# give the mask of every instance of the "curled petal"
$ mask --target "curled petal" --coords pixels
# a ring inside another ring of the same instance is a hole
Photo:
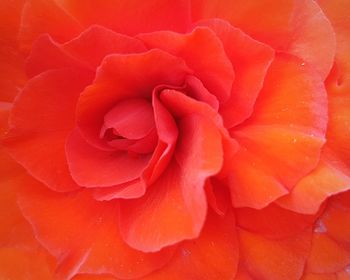
[[[194,75],[200,80],[209,91],[212,94],[218,98],[220,102],[227,100],[230,94],[234,78],[234,73],[230,62],[227,57],[220,41],[210,29],[204,27],[200,27],[195,29],[192,33],[185,35],[167,31],[162,31],[146,34],[137,35],[145,44],[148,48],[158,48],[182,58],[190,68],[194,71]],[[201,49],[197,47],[201,45]]]

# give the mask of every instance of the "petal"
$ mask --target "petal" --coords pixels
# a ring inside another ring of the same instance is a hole
[[[332,158],[327,155],[327,151],[323,151],[319,164],[311,173],[304,177],[298,182],[289,195],[281,198],[277,201],[278,204],[286,208],[300,213],[311,214],[317,212],[321,204],[329,197],[337,193],[350,189],[350,173],[347,172],[346,167],[339,160]]]
[[[99,66],[105,56],[110,54],[135,53],[146,51],[145,47],[140,40],[121,34],[112,31],[102,26],[94,25],[84,31],[77,37],[62,45],[62,48],[80,61],[89,64],[94,69]]]
[[[153,92],[152,97],[152,103],[154,111],[155,121],[158,137],[158,143],[155,149],[148,165],[145,169],[143,174],[143,178],[150,186],[158,178],[167,167],[172,158],[173,153],[175,149],[176,144],[178,137],[178,129],[176,123],[174,119],[169,112],[160,101],[159,98],[157,88]]]
[[[111,55],[106,57],[103,61],[97,72],[96,78],[93,84],[85,89],[79,99],[77,117],[78,126],[85,139],[91,144],[103,149],[111,149],[99,137],[99,132],[103,124],[103,117],[118,101],[131,98],[140,98],[151,99],[153,89],[158,85],[181,86],[184,82],[184,78],[190,71],[181,59],[175,57],[160,50],[152,50],[147,53],[123,55]]]
[[[236,207],[250,207],[259,209],[266,206],[277,198],[287,193],[287,191],[278,179],[270,174],[270,170],[265,167],[265,163],[252,152],[251,152],[244,147],[240,147],[234,157],[226,167],[230,172],[226,181],[230,189],[232,204]]]
[[[18,37],[21,48],[25,50],[30,50],[32,42],[41,34],[47,33],[53,37],[57,42],[64,42],[71,39],[78,34],[82,29],[81,25],[69,14],[52,0],[29,0],[24,3],[21,20],[21,24]]]
[[[89,145],[82,137],[77,129],[67,138],[66,148],[66,152],[70,173],[77,184],[87,187],[100,187],[113,186],[131,181],[140,177],[150,158],[150,155],[131,155],[127,152],[123,151],[112,152],[100,150]]]
[[[0,277],[3,279],[9,279],[24,280],[31,279],[42,280],[53,279],[53,268],[50,264],[45,253],[39,250],[28,250],[16,248],[8,248],[0,248]]]
[[[240,157],[239,165],[235,156],[231,162],[233,172],[230,184],[235,205],[261,208],[284,193],[283,188],[291,189],[299,180],[313,169],[318,163],[321,148],[324,143],[324,137],[327,120],[327,112],[326,95],[323,85],[309,68],[300,64],[299,60],[286,55],[279,55],[270,67],[263,89],[258,98],[253,115],[241,125],[231,130],[231,135],[241,144],[241,152],[236,155]],[[266,191],[256,190],[254,199],[249,197],[249,188],[260,183],[253,179],[261,177]],[[243,166],[248,166],[254,176],[246,176]],[[257,194],[261,194],[260,199]]]
[[[304,215],[289,211],[272,204],[260,210],[257,210],[249,208],[240,208],[236,209],[237,225],[243,229],[251,232],[259,234],[268,238],[277,238],[277,239],[289,237],[297,234],[312,226],[317,217],[312,215]]]
[[[229,213],[222,217],[217,215],[209,211],[206,222],[200,236],[196,240],[183,242],[179,247],[177,252],[169,263],[159,271],[151,274],[146,277],[139,280],[181,280],[185,279],[218,280],[231,280],[233,276],[236,272],[238,260],[238,247],[233,213]]]
[[[330,21],[335,31],[336,35],[336,42],[337,44],[334,68],[330,76],[327,81],[328,88],[333,94],[336,93],[342,94],[344,98],[345,97],[350,88],[350,62],[348,58],[350,53],[350,24],[348,20],[349,8],[350,10],[349,2],[345,0],[337,0],[333,1],[321,0],[317,0],[318,3]]]
[[[33,44],[31,52],[26,61],[26,73],[29,78],[31,78],[43,72],[54,69],[58,69],[68,67],[86,67],[83,63],[79,62],[62,49],[60,45],[54,41],[48,34],[44,34],[39,37]]]
[[[131,246],[143,251],[156,251],[163,247],[183,240],[197,237],[202,227],[205,217],[207,207],[204,188],[204,183],[207,177],[217,173],[221,169],[222,159],[221,135],[218,128],[207,119],[196,114],[192,105],[190,112],[178,119],[179,138],[175,152],[175,158],[155,183],[150,186],[146,195],[139,199],[131,201],[122,201],[121,206],[121,230],[125,241]],[[169,109],[170,104],[180,100],[184,102],[175,91],[167,90],[161,93],[161,99]],[[176,106],[170,106],[176,110]],[[149,232],[149,228],[155,229]]]
[[[261,90],[266,73],[274,57],[274,51],[270,47],[251,38],[238,29],[231,26],[228,22],[218,19],[210,19],[212,20],[201,21],[195,24],[201,26],[208,26],[220,38],[226,53],[232,64],[235,74],[235,79],[229,100],[224,104],[220,110],[222,116],[226,127],[230,128],[245,120],[252,114],[254,105],[259,92]]]
[[[306,273],[306,275],[305,273],[301,279],[302,280],[340,280],[337,276],[336,274],[322,274]]]
[[[74,122],[74,118],[75,106],[80,92],[91,80],[91,74],[68,68],[67,69],[55,70],[41,74],[30,81],[15,102],[12,112],[10,122],[11,129],[4,143],[11,156],[28,170],[34,177],[43,182],[49,187],[56,190],[62,191],[74,189],[78,187],[71,177],[69,173],[64,152],[64,142]]]
[[[331,273],[336,272],[347,266],[350,262],[350,251],[347,251],[330,238],[326,234],[322,233],[314,233],[313,236],[311,249],[307,264],[307,270],[311,272],[318,273]]]
[[[154,120],[153,110],[151,104],[144,99],[140,98],[133,98],[131,99],[123,100],[117,103],[104,117],[104,122],[105,126],[109,128],[113,128],[118,134],[125,138],[130,139],[140,139],[148,135],[155,125]]]
[[[207,28],[200,27],[195,29],[192,33],[184,35],[167,31],[163,31],[146,34],[142,34],[138,36],[145,44],[149,48],[159,48],[176,56],[183,58],[187,65],[194,71],[194,75],[200,80],[209,91],[212,94],[217,97],[219,101],[225,101],[229,97],[234,79],[234,73],[231,65],[219,40],[211,30]],[[201,49],[197,47],[201,45]]]
[[[335,40],[333,30],[328,20],[315,1],[301,0],[285,0],[281,1],[271,0],[242,0],[234,1],[216,0],[212,1],[202,0],[192,0],[192,16],[194,20],[213,18],[220,18],[228,20],[232,25],[241,29],[254,38],[270,45],[277,50],[288,52],[299,57],[316,69],[324,80],[332,67],[335,48]]]
[[[27,179],[21,184],[22,188],[20,193],[19,204],[25,216],[34,228],[38,240],[57,258],[60,263],[56,270],[58,279],[65,279],[73,276],[78,273],[110,273],[118,278],[127,279],[140,277],[160,268],[169,260],[173,253],[172,247],[154,254],[146,254],[132,249],[121,240],[118,228],[118,206],[115,202],[109,203],[96,202],[87,192],[76,192],[68,194],[60,194],[49,190],[30,178]]]
[[[276,240],[269,240],[257,234],[250,233],[240,229],[239,235],[241,258],[250,275],[255,279],[267,280],[299,280],[303,273],[305,261],[309,252],[311,236],[311,232],[307,230],[299,234],[286,239]]]
[[[190,17],[190,3],[186,0],[170,1],[172,0],[147,0],[141,2],[137,0],[113,0],[99,3],[99,6],[92,0],[85,1],[82,7],[80,0],[58,0],[57,2],[66,10],[75,17],[85,26],[89,26],[92,24],[99,24],[105,26],[123,34],[134,35],[143,32],[148,32],[158,30],[172,30],[178,32],[185,32],[188,28]]]

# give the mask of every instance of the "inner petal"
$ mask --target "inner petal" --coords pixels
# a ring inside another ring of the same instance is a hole
[[[104,125],[101,130],[101,134],[104,136],[106,129],[112,128],[115,135],[122,137],[120,138],[135,139],[139,139],[143,138],[148,135],[155,126],[153,110],[152,106],[147,100],[140,98],[135,98],[131,99],[124,100],[116,104],[104,117]]]

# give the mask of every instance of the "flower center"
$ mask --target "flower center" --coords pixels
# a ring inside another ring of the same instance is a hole
[[[100,138],[105,140],[110,146],[120,150],[125,150],[138,153],[149,153],[153,151],[157,143],[157,136],[152,105],[147,100],[140,98],[134,98],[121,101],[114,106],[104,117],[104,123],[100,132]]]

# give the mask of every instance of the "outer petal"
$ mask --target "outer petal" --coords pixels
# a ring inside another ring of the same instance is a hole
[[[12,101],[13,99],[18,93],[26,80],[25,73],[23,69],[24,61],[24,55],[18,50],[17,43],[17,34],[20,23],[21,12],[25,0],[5,0],[1,2],[0,9],[0,70],[1,74],[0,81],[0,101]]]
[[[163,31],[146,34],[142,34],[138,36],[149,48],[159,48],[176,56],[183,58],[187,65],[194,71],[194,75],[198,77],[211,94],[217,97],[219,101],[226,101],[230,95],[234,77],[234,73],[230,62],[227,57],[220,41],[210,29],[201,27],[203,28],[196,28],[192,33],[184,35],[167,31]],[[197,47],[201,45],[201,49]]]
[[[314,67],[324,80],[332,67],[335,48],[335,37],[331,25],[315,1],[303,0],[240,0],[236,1],[216,0],[212,1],[204,0],[192,0],[192,15],[194,20],[213,18],[220,18],[228,20],[231,24],[241,29],[256,39],[269,44],[277,50],[288,52],[301,58]]]
[[[257,210],[249,208],[239,208],[236,210],[237,224],[240,227],[251,232],[259,234],[268,238],[272,238],[279,239],[293,236],[303,231],[312,226],[317,217],[316,215],[302,215],[279,207],[273,204],[272,204],[261,210]]]
[[[325,147],[318,165],[312,172],[300,180],[293,189],[290,194],[281,198],[276,202],[281,206],[299,213],[312,214],[318,211],[320,206],[329,196],[348,190],[350,187],[350,175],[349,168],[337,158],[335,158],[332,151]]]
[[[170,248],[154,254],[146,254],[132,249],[121,240],[118,228],[118,205],[114,202],[105,203],[97,202],[86,192],[78,192],[67,194],[60,194],[51,191],[27,176],[21,185],[19,204],[25,216],[32,225],[38,239],[58,260],[57,275],[58,279],[65,279],[73,276],[78,273],[109,273],[123,279],[137,278],[149,273],[164,265],[172,255],[172,249]]]
[[[71,39],[82,31],[82,26],[69,14],[63,9],[56,4],[54,0],[29,0],[25,2],[22,13],[21,24],[18,37],[21,48],[25,50],[29,50],[33,41],[40,35],[44,33],[47,33],[60,43]]]
[[[226,128],[230,128],[240,123],[249,117],[253,111],[253,107],[259,92],[261,90],[266,73],[274,57],[274,51],[268,46],[251,38],[238,29],[231,26],[228,22],[217,19],[199,21],[196,25],[207,26],[214,31],[221,41],[225,51],[232,64],[235,74],[235,79],[229,99],[226,103],[221,104],[220,113],[223,117]]]
[[[43,73],[30,81],[16,101],[11,115],[10,124],[11,129],[4,143],[11,155],[22,165],[36,178],[45,183],[49,187],[56,190],[62,191],[74,189],[78,187],[71,177],[69,173],[64,152],[64,142],[74,122],[74,117],[75,107],[79,94],[83,89],[91,80],[91,74],[68,68],[67,69],[55,70]]]
[[[315,225],[311,251],[308,260],[306,270],[312,273],[335,273],[347,270],[350,263],[350,213],[350,191],[337,195],[330,199],[324,212]]]
[[[83,63],[86,63],[94,69],[99,66],[105,56],[110,55],[108,54],[137,53],[142,52],[147,50],[143,44],[139,40],[122,34],[116,33],[102,26],[94,25],[83,32],[77,37],[67,43],[63,44],[62,48]]]
[[[253,279],[270,280],[298,280],[302,275],[306,259],[309,253],[311,237],[311,231],[307,230],[295,236],[286,239],[276,240],[269,240],[257,234],[254,234],[247,231],[241,230],[239,234],[241,258],[247,270]]]
[[[75,17],[85,26],[89,26],[92,24],[99,24],[105,26],[123,34],[134,35],[143,32],[149,32],[157,30],[172,30],[178,32],[183,32],[187,31],[190,19],[190,4],[188,0],[180,0],[176,1],[166,0],[146,0],[141,2],[137,0],[114,0],[104,1],[96,5],[94,0],[85,1],[83,6],[79,0],[56,0],[62,7]]]
[[[241,152],[236,155],[241,160],[237,161],[233,158],[230,164],[232,173],[230,180],[234,205],[240,206],[263,207],[273,200],[285,193],[282,188],[291,189],[297,182],[301,178],[311,171],[318,164],[320,150],[324,142],[324,136],[326,128],[327,116],[326,94],[322,83],[314,73],[297,59],[286,55],[279,55],[270,68],[262,91],[255,105],[254,114],[245,123],[231,130],[231,135],[241,144]],[[246,166],[252,176],[244,175]],[[262,178],[262,183],[260,184],[257,178]],[[260,185],[266,186],[263,192]],[[250,190],[254,186],[254,191]]]
[[[196,239],[192,241],[184,241],[179,247],[177,252],[167,266],[166,266],[159,271],[149,275],[148,277],[142,278],[142,280],[181,280],[185,279],[198,280],[231,280],[233,276],[236,272],[238,260],[238,247],[233,214],[229,212],[223,217],[218,216],[212,212],[209,212],[206,222],[200,236]]]

